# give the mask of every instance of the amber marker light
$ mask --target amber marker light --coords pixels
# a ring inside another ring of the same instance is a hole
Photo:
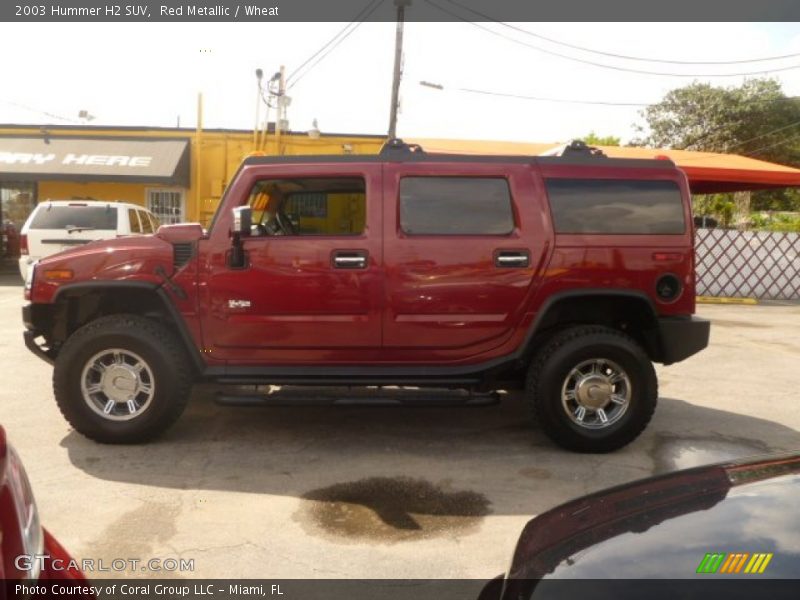
[[[58,270],[46,270],[43,274],[45,279],[51,281],[64,281],[73,279],[74,275],[73,270],[63,269]]]

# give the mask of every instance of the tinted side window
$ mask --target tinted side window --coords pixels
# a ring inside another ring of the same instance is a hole
[[[117,215],[116,208],[103,206],[83,206],[79,205],[69,206],[60,206],[44,205],[39,208],[31,224],[31,229],[49,229],[82,228],[100,230],[116,230],[117,226],[116,219]]]
[[[130,225],[130,229],[131,233],[142,233],[142,229],[137,215],[137,211],[133,209],[129,209],[128,212]]]
[[[153,228],[152,223],[149,219],[147,214],[143,211],[137,211],[143,232],[149,234],[154,232]]]
[[[501,235],[508,234],[515,228],[508,182],[502,178],[453,177],[404,177],[400,183],[400,225],[403,232],[412,235]]]
[[[548,179],[546,185],[556,232],[562,233],[615,234],[681,234],[685,232],[684,209],[680,191],[676,183],[670,181],[646,180]]]

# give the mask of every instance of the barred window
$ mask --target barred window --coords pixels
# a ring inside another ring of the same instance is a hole
[[[157,218],[161,224],[173,224],[185,221],[185,196],[183,190],[158,189],[149,189],[147,192],[147,207]]]

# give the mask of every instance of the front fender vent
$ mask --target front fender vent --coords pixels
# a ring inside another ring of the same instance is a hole
[[[185,265],[192,257],[194,253],[194,244],[191,242],[180,242],[173,244],[173,262],[175,268],[179,268]]]

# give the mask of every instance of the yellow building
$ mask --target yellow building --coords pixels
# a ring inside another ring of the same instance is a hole
[[[284,132],[278,137],[271,129],[266,136],[255,136],[252,130],[243,130],[119,127],[0,125],[0,224],[11,224],[18,231],[37,202],[53,199],[74,199],[121,200],[146,206],[158,216],[162,223],[193,221],[208,224],[228,183],[246,155],[257,150],[270,154],[302,155],[307,154],[375,154],[386,140],[384,136],[333,134],[310,135],[304,132]]]

